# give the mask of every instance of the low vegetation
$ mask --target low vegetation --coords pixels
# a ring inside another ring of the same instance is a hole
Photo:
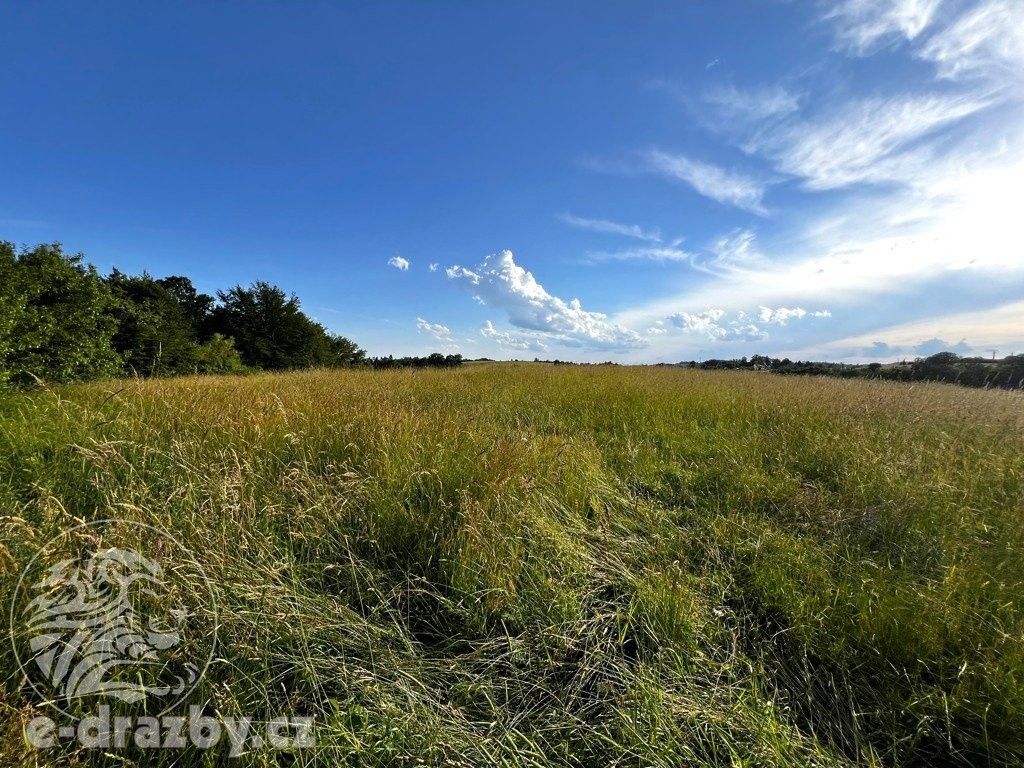
[[[214,583],[221,623],[215,660],[191,700],[218,714],[299,712],[316,716],[318,747],[291,755],[253,750],[239,765],[675,766],[1015,765],[1024,759],[1024,400],[1019,392],[672,368],[576,367],[481,363],[448,370],[352,370],[98,382],[0,397],[0,592],[4,617],[18,574],[43,541],[78,522],[117,516],[166,528],[193,548]],[[6,641],[0,650],[0,763],[126,765],[140,756],[27,751],[21,729],[42,707],[19,673]],[[145,762],[181,765],[213,763],[213,754],[164,752]],[[212,616],[191,616],[191,637],[212,633]]]

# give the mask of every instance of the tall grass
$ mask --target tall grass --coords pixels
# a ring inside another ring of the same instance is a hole
[[[456,371],[336,372],[98,383],[0,399],[0,597],[5,611],[21,568],[46,539],[79,522],[114,516],[163,527],[191,546],[214,583],[221,622],[215,660],[191,701],[219,714],[315,714],[318,746],[291,756],[257,749],[240,758],[243,764],[583,766],[1016,764],[1024,759],[1024,399],[1019,393],[964,390],[956,387],[643,368],[570,368],[504,364],[466,366]],[[92,752],[32,752],[23,745],[22,725],[40,711],[5,642],[1,649],[0,760],[45,765],[126,759],[154,764],[213,764],[224,756],[194,752],[112,757]],[[195,616],[194,636],[213,629],[211,616]]]

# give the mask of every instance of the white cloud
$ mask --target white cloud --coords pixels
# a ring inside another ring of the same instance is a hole
[[[624,261],[684,262],[689,261],[693,258],[693,254],[681,249],[673,247],[643,247],[609,252],[588,252],[585,259],[589,262]]]
[[[723,309],[709,309],[699,313],[679,312],[668,316],[668,321],[685,331],[702,334],[711,339],[722,339],[729,333],[719,322],[726,315]]]
[[[621,235],[644,241],[657,243],[661,241],[661,232],[657,229],[645,230],[637,225],[624,224],[608,220],[587,218],[575,216],[570,213],[564,213],[558,217],[565,223],[578,228],[596,232]]]
[[[764,155],[774,161],[780,171],[802,178],[806,187],[815,190],[835,189],[861,182],[887,182],[910,183],[919,176],[924,167],[935,161],[931,147],[919,143],[943,128],[988,106],[987,100],[961,95],[909,95],[882,99],[874,97],[851,102],[817,122],[795,122],[766,133],[749,143],[747,149]]]
[[[997,80],[1009,78],[1019,81],[1024,77],[1024,4],[1019,0],[993,0],[978,5],[962,14],[947,28],[933,35],[922,48],[919,55],[924,59],[934,62],[941,77],[954,79],[979,76]]]
[[[498,330],[488,319],[480,330],[481,335],[488,339],[497,343],[500,347],[517,350],[540,352],[545,352],[549,349],[542,341],[534,336],[514,334],[510,332]]]
[[[451,341],[451,332],[449,328],[441,324],[431,323],[418,316],[416,325],[419,330],[425,332],[429,333],[436,339],[442,341]]]
[[[843,0],[834,4],[824,18],[834,24],[837,41],[841,48],[858,55],[865,55],[886,42],[902,38],[911,41],[918,37],[931,23],[942,0]]]
[[[572,346],[585,346],[590,348],[623,350],[643,346],[644,342],[639,334],[609,320],[605,314],[585,310],[578,299],[566,301],[547,292],[531,273],[517,264],[511,251],[506,250],[501,253],[489,256],[473,270],[456,265],[445,270],[449,279],[470,291],[476,299],[487,306],[505,310],[511,323],[516,327],[546,334],[549,341]]]
[[[643,328],[684,306],[719,307],[729,311],[760,305],[771,307],[805,307],[827,298],[831,309],[869,306],[873,297],[901,294],[922,307],[933,307],[929,284],[966,280],[977,286],[1024,285],[1024,262],[1020,250],[1020,216],[1018,200],[1024,199],[1024,148],[1015,150],[1001,149],[986,156],[973,156],[923,171],[916,188],[854,202],[843,201],[839,216],[832,212],[806,223],[803,230],[787,234],[784,240],[765,249],[763,261],[747,269],[728,271],[673,295],[651,301],[619,313],[614,319],[627,327]],[[938,329],[916,332],[915,343],[928,338],[965,338],[981,344],[984,334]],[[884,337],[872,334],[846,347],[863,348]],[[1007,144],[1020,147],[1018,137]]]
[[[699,313],[679,312],[669,315],[665,320],[685,332],[703,336],[712,341],[760,341],[768,338],[768,334],[753,322],[745,311],[737,311],[731,319],[726,320],[727,314],[723,309],[709,309]]]
[[[644,156],[649,169],[667,178],[684,182],[700,194],[711,199],[762,215],[766,213],[762,200],[765,190],[765,184],[753,178],[678,154],[671,154],[657,150],[651,150]]]
[[[437,272],[439,268],[439,265],[435,262],[433,262],[428,265],[428,270],[431,272]]]
[[[410,261],[401,256],[396,255],[388,260],[387,264],[401,271],[407,271],[410,266]]]
[[[791,114],[799,109],[799,97],[778,85],[753,90],[738,90],[733,84],[705,92],[703,100],[714,108],[721,118],[728,120],[740,120],[758,122]]]
[[[830,318],[832,313],[828,310],[818,310],[810,312],[801,307],[779,307],[774,309],[764,306],[759,306],[759,316],[761,322],[770,324],[781,325],[786,325],[790,320],[795,319],[799,320],[805,317],[822,318]]]
[[[758,267],[764,264],[764,257],[757,248],[755,232],[749,230],[737,230],[716,240],[711,246],[712,259],[694,262],[696,267],[705,271],[724,273],[747,270]]]
[[[801,307],[788,308],[784,307],[772,308],[761,306],[759,309],[759,318],[761,322],[780,325],[786,325],[790,319],[800,319],[807,315],[807,311]]]

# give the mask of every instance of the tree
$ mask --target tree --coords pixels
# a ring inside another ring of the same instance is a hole
[[[0,311],[0,373],[6,380],[27,383],[34,377],[49,381],[60,382],[91,378],[116,372],[121,359],[110,344],[118,323],[111,313],[114,301],[108,287],[93,267],[82,265],[82,254],[65,254],[58,243],[41,245],[16,251],[11,243],[0,243],[0,297],[4,306]]]
[[[208,340],[212,334],[210,327],[210,315],[216,300],[210,295],[198,292],[188,277],[180,276],[169,276],[156,281],[175,299],[184,315],[193,327],[198,338],[202,341]]]
[[[167,278],[158,281],[146,274],[139,276],[129,276],[115,270],[107,280],[116,301],[113,312],[118,322],[118,328],[112,339],[113,346],[123,358],[126,371],[146,375],[180,374],[195,372],[199,346],[194,310],[195,292],[187,278]]]
[[[361,349],[355,342],[341,335],[335,334],[330,336],[330,340],[332,352],[333,365],[345,367],[356,366],[361,366],[367,364],[367,358],[365,350]]]
[[[218,294],[221,303],[212,313],[212,329],[234,339],[243,362],[249,366],[272,370],[304,368],[321,366],[330,367],[346,364],[362,359],[363,353],[351,342],[343,337],[333,337],[319,324],[313,321],[302,312],[298,297],[286,295],[280,288],[261,281],[248,288],[238,286]]]

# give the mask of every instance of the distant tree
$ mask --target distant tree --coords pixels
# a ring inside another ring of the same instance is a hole
[[[361,366],[367,363],[366,351],[362,349],[353,341],[344,336],[335,334],[330,336],[330,340],[332,356],[332,365],[345,367],[354,366]]]
[[[1024,388],[1024,354],[1008,356],[1004,358],[997,364],[996,369],[992,377],[992,384],[998,386],[1017,389]]]
[[[28,383],[34,377],[49,381],[60,382],[91,378],[116,372],[121,359],[111,346],[111,339],[118,323],[111,313],[114,300],[108,287],[93,267],[83,265],[81,255],[65,254],[60,244],[45,244],[19,250],[9,243],[0,243],[0,372],[6,380]]]

